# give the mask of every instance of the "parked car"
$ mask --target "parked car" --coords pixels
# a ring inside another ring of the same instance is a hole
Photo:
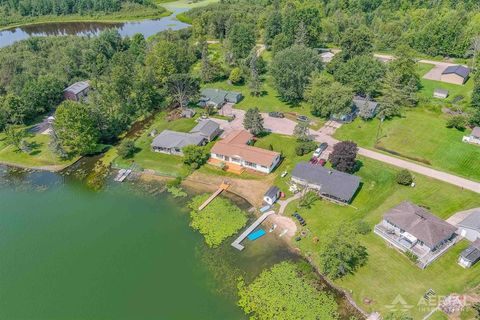
[[[306,224],[305,220],[296,212],[291,215],[293,216],[299,221],[300,225],[305,226],[306,226]]]
[[[324,166],[325,166],[326,162],[326,160],[324,159],[320,159],[318,162],[319,165]]]
[[[303,122],[308,122],[309,120],[309,118],[307,116],[301,115],[297,117],[297,120]]]
[[[278,118],[283,118],[285,117],[284,114],[285,113],[279,112],[270,112],[267,114],[271,117]]]
[[[320,149],[322,153],[324,151],[328,148],[328,143],[325,142],[320,144],[318,149]]]

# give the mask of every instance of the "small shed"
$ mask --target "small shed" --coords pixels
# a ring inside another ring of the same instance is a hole
[[[279,199],[280,195],[280,190],[279,188],[275,186],[271,186],[267,191],[264,196],[263,198],[264,202],[270,205],[272,205]]]
[[[323,63],[327,63],[331,62],[335,55],[333,52],[328,51],[320,54],[320,57]]]
[[[68,87],[64,90],[64,99],[69,100],[76,101],[78,102],[85,99],[87,95],[90,90],[90,84],[86,81],[81,81],[73,84]]]
[[[480,260],[480,239],[476,239],[466,250],[462,251],[458,260],[459,265],[465,268],[469,268],[471,267]]]
[[[444,89],[436,88],[433,93],[433,97],[441,99],[446,99],[448,97],[449,93],[449,91]]]
[[[194,110],[190,108],[184,108],[182,111],[181,116],[185,118],[190,118],[194,117],[196,113],[195,110]]]

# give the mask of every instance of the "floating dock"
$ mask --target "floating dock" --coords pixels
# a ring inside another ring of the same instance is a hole
[[[232,246],[240,251],[244,249],[244,246],[240,243],[251,233],[269,216],[275,213],[274,211],[269,211],[265,213],[264,213],[251,225],[233,242],[232,242],[231,246]]]
[[[217,191],[215,191],[202,205],[198,208],[198,212],[202,210],[212,201],[221,193],[229,187],[231,185],[227,182],[222,182],[222,183]]]
[[[258,239],[266,234],[265,230],[261,229],[260,229],[256,231],[247,236],[247,239],[251,241],[257,240]]]
[[[118,182],[122,182],[131,174],[132,170],[130,169],[120,169],[118,173],[114,180],[114,181]]]

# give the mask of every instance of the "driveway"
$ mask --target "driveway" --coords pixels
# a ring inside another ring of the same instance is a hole
[[[446,220],[449,223],[455,226],[459,226],[457,225],[473,212],[479,210],[480,208],[474,208],[465,211],[461,211],[454,214]]]

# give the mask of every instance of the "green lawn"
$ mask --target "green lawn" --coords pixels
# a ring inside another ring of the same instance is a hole
[[[418,204],[428,206],[432,212],[442,218],[446,218],[457,211],[480,206],[480,198],[478,194],[460,189],[451,185],[421,176],[416,177],[417,186],[414,188],[401,186],[395,183],[394,179],[397,169],[373,160],[361,158],[363,165],[357,174],[362,180],[362,186],[351,207],[340,206],[326,201],[319,201],[310,209],[297,209],[295,202],[288,207],[287,215],[296,210],[307,220],[308,237],[293,244],[299,247],[303,253],[312,257],[314,262],[321,266],[319,247],[332,231],[338,228],[343,222],[363,219],[372,227],[381,220],[382,214],[405,199]],[[357,303],[368,312],[379,311],[384,314],[389,312],[388,306],[399,294],[409,304],[414,306],[411,311],[414,319],[420,319],[430,310],[422,310],[417,304],[425,292],[432,287],[440,296],[455,292],[462,292],[480,283],[480,264],[471,269],[462,269],[456,262],[458,255],[468,244],[464,242],[459,243],[446,254],[423,271],[414,265],[402,254],[388,246],[382,239],[371,232],[365,236],[361,236],[361,241],[367,248],[369,257],[366,265],[362,267],[354,274],[337,281],[336,284],[351,292]],[[312,242],[313,237],[319,237],[320,244]],[[370,304],[363,303],[365,298],[372,300]]]
[[[376,119],[366,122],[358,118],[352,124],[347,124],[338,129],[334,136],[342,140],[352,140],[365,147],[373,150],[378,136],[380,138],[379,143],[382,147],[395,151],[406,157],[423,159],[429,162],[432,167],[449,172],[475,180],[480,180],[480,147],[461,142],[463,135],[468,134],[469,130],[462,132],[455,129],[445,128],[446,116],[437,110],[429,110],[419,107],[406,112],[404,117],[385,121],[379,130],[380,121]]]
[[[471,93],[473,89],[473,79],[471,78],[467,81],[465,85],[461,85],[451,84],[439,81],[429,80],[421,78],[421,83],[422,87],[419,92],[419,96],[422,104],[429,104],[445,106],[451,108],[452,101],[457,97],[461,96],[465,97],[456,104],[460,107],[464,107],[469,105],[470,101]],[[418,73],[421,77],[434,67],[430,64],[417,63],[417,67]],[[444,89],[449,91],[449,95],[447,99],[441,99],[433,98],[433,93],[435,89]]]
[[[34,135],[30,135],[25,139],[32,144],[32,150],[29,154],[21,151],[16,151],[13,146],[8,146],[5,142],[5,135],[0,133],[0,163],[16,166],[32,168],[41,168],[53,170],[59,170],[75,162],[78,158],[67,160],[61,160],[49,149],[50,136],[40,134]]]
[[[141,168],[153,170],[160,175],[173,176],[184,176],[188,175],[190,171],[189,168],[184,165],[181,157],[154,152],[151,149],[150,145],[154,138],[149,135],[154,129],[159,133],[166,129],[183,132],[187,132],[193,128],[196,124],[194,119],[188,119],[184,118],[169,122],[165,118],[166,113],[161,113],[157,114],[153,123],[136,141],[136,146],[139,150],[131,159],[123,159],[119,157],[115,159],[114,164],[120,167],[130,167],[132,163],[134,163]]]

